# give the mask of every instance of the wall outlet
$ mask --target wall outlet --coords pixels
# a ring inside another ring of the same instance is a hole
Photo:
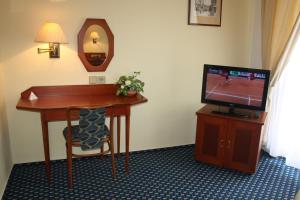
[[[105,76],[89,76],[89,84],[105,84]]]

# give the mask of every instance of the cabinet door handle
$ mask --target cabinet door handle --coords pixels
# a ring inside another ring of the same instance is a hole
[[[231,140],[228,140],[227,143],[227,148],[230,149],[231,147]]]
[[[222,138],[220,141],[220,148],[224,148],[224,140]]]

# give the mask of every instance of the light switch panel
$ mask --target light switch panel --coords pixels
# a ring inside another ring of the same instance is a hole
[[[89,76],[89,84],[105,84],[105,76]]]

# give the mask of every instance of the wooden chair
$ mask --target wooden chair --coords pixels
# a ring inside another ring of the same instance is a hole
[[[296,194],[295,199],[296,200],[300,200],[300,188]]]
[[[67,115],[67,127],[64,129],[63,134],[66,140],[66,147],[68,167],[68,185],[71,189],[73,184],[72,169],[72,157],[78,157],[95,156],[99,155],[102,156],[110,152],[111,153],[112,169],[112,175],[115,179],[115,165],[114,158],[113,129],[112,123],[110,123],[110,131],[105,124],[105,108],[91,107],[70,107],[66,109]],[[74,154],[72,151],[72,147],[80,147],[84,151],[98,149],[99,147],[99,153],[87,154]],[[72,125],[72,120],[77,119],[79,115],[79,125]],[[104,151],[104,145],[105,141],[108,145],[108,150]],[[112,117],[110,121],[112,122]]]

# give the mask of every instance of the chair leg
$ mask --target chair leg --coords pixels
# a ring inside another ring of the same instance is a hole
[[[67,143],[67,154],[68,170],[68,185],[69,189],[71,189],[73,184],[72,173],[72,145],[68,145]]]
[[[103,156],[104,148],[104,143],[100,149],[101,157],[103,160],[104,154]]]

